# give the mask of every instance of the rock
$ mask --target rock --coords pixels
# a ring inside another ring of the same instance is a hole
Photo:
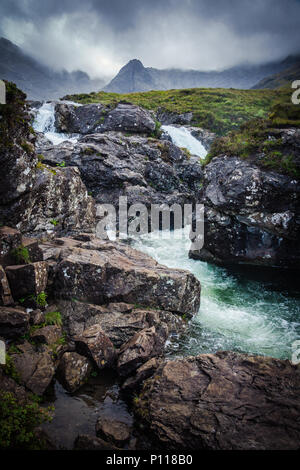
[[[184,314],[190,318],[198,311],[200,303],[200,283],[190,272],[178,269],[171,269],[160,265],[150,257],[120,242],[113,242],[101,240],[95,238],[90,242],[73,241],[70,247],[70,239],[63,238],[60,245],[56,245],[60,250],[59,256],[61,260],[56,266],[54,285],[56,298],[67,299],[75,298],[80,301],[98,304],[105,304],[113,302],[123,302],[143,305],[177,313]]]
[[[110,443],[108,443],[101,439],[97,437],[91,435],[81,434],[76,439],[74,445],[74,449],[77,450],[100,451],[104,450],[108,451],[115,450],[120,450]]]
[[[55,325],[49,325],[44,327],[36,329],[31,335],[31,337],[35,342],[44,344],[51,345],[57,342],[62,336],[62,330],[59,326]]]
[[[135,375],[128,378],[126,380],[122,385],[122,391],[132,393],[133,391],[137,392],[144,381],[153,375],[162,360],[154,357],[141,366],[137,369]]]
[[[62,232],[64,231],[79,230],[93,231],[95,226],[95,206],[84,185],[76,168],[57,168],[53,169],[42,163],[37,157],[35,149],[35,137],[31,134],[30,119],[25,101],[25,96],[12,84],[8,84],[9,92],[7,105],[3,105],[0,111],[2,119],[0,119],[1,124],[0,161],[2,170],[0,178],[0,221],[17,228],[24,233],[31,234],[43,233],[54,230]]]
[[[90,104],[77,107],[70,104],[62,104],[58,103],[55,107],[55,125],[59,132],[86,134],[98,133],[110,131],[118,131],[150,134],[155,131],[155,121],[149,112],[137,106],[129,104],[118,104],[113,110],[100,104]]]
[[[49,353],[45,352],[40,353],[33,351],[26,352],[22,354],[13,354],[12,356],[15,367],[20,377],[22,383],[30,391],[38,395],[43,395],[53,379],[55,371],[54,366]]]
[[[5,374],[1,367],[0,368],[0,390],[1,392],[5,392],[12,393],[19,403],[25,403],[28,397],[28,393],[23,386],[18,384],[16,381],[9,377]]]
[[[131,426],[125,423],[111,417],[107,418],[100,416],[97,421],[96,426],[96,432],[97,436],[119,447],[123,446],[129,441],[132,431]]]
[[[12,253],[13,250],[19,247],[22,243],[22,237],[21,233],[17,230],[6,226],[2,226],[4,227],[0,227],[0,262],[2,266],[6,266],[15,262],[15,258]]]
[[[48,275],[47,263],[43,261],[39,262],[31,263],[26,265],[14,266],[8,266],[6,269],[6,274],[8,278],[10,287],[14,298],[19,299],[25,296],[32,295],[37,295],[46,290]]]
[[[193,118],[193,113],[191,112],[184,113],[180,114],[173,112],[171,112],[163,108],[158,108],[157,115],[157,119],[164,125],[175,125],[173,124],[181,125],[185,125],[190,124]]]
[[[159,447],[168,448],[168,450],[199,450],[203,449],[224,450],[286,450],[299,448],[300,426],[300,413],[299,398],[300,384],[299,367],[293,365],[289,362],[266,357],[252,356],[231,352],[222,352],[214,354],[205,354],[166,362],[159,366],[153,378],[146,381],[141,395],[137,403],[137,411],[147,422],[149,426],[148,432]]]
[[[298,216],[300,209],[300,183],[293,178],[273,172],[265,171],[248,162],[234,157],[221,156],[215,158],[205,168],[204,189],[205,219],[204,247],[200,250],[190,250],[190,257],[219,264],[247,264],[296,269],[299,265],[300,255],[300,247],[298,242],[300,234],[300,227]]]
[[[92,358],[99,369],[101,369],[112,366],[116,358],[116,352],[114,346],[108,337],[104,334],[99,325],[94,325],[84,331],[81,335],[74,338],[76,349],[77,352],[89,358]]]
[[[30,324],[34,325],[38,325],[44,322],[44,316],[41,310],[39,309],[34,309],[36,310],[32,310],[28,313],[30,313]]]
[[[39,242],[37,239],[22,237],[22,245],[28,252],[29,257],[31,262],[43,261],[42,253],[39,247]]]
[[[56,308],[61,312],[64,326],[64,328],[71,338],[76,335],[80,335],[86,328],[96,324],[100,326],[103,331],[117,348],[134,336],[134,334],[141,330],[163,322],[167,323],[170,332],[179,332],[185,324],[181,319],[172,313],[163,311],[139,308],[133,305],[122,303],[112,303],[105,306],[101,306],[75,301],[60,301]]]
[[[124,377],[129,375],[137,369],[144,363],[153,357],[161,355],[163,351],[168,335],[168,329],[166,325],[162,323],[160,326],[145,329],[138,333],[127,343],[121,347],[117,366],[119,374]]]
[[[4,305],[5,306],[13,304],[14,301],[12,297],[6,274],[2,266],[0,264],[0,305]]]
[[[25,335],[28,332],[30,315],[24,310],[20,308],[0,307],[0,336],[1,336],[7,339],[16,339],[21,336]]]
[[[60,362],[57,372],[59,379],[63,385],[66,390],[72,393],[79,389],[85,382],[88,378],[92,369],[91,362],[86,358],[80,355],[75,352],[66,352],[63,356]]]
[[[171,205],[177,203],[182,206],[189,203],[199,201],[201,193],[200,182],[203,175],[203,170],[198,160],[189,159],[183,151],[170,142],[146,138],[139,135],[127,137],[120,133],[111,132],[103,134],[95,134],[83,136],[76,144],[66,143],[44,149],[43,154],[47,163],[54,166],[64,161],[66,165],[78,167],[82,178],[87,188],[92,194],[98,204],[110,203],[118,207],[120,195],[128,198],[128,206],[137,203],[144,203],[148,208],[152,204],[161,204],[165,203]]]

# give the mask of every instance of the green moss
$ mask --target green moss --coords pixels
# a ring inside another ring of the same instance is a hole
[[[209,163],[213,158],[220,155],[237,156],[241,158],[250,160],[259,166],[267,169],[271,169],[284,174],[287,174],[292,177],[300,178],[300,169],[297,163],[297,157],[298,151],[292,148],[282,140],[279,134],[277,123],[285,121],[285,127],[294,127],[296,122],[295,117],[300,115],[300,107],[293,105],[281,105],[275,105],[267,119],[254,119],[242,125],[239,130],[230,132],[227,136],[221,137],[215,140],[212,145],[209,153],[203,163],[205,165]]]
[[[9,352],[7,353],[6,354],[6,362],[4,366],[4,373],[8,376],[15,380],[18,383],[20,383],[20,377],[18,372],[16,368],[12,358],[10,354],[10,352]]]
[[[22,245],[20,245],[20,246],[13,250],[12,249],[12,254],[15,258],[17,264],[28,264],[31,262],[29,252],[27,248]]]
[[[42,409],[37,401],[33,399],[22,403],[21,404],[12,393],[8,392],[0,391],[0,449],[15,449],[38,450],[43,448],[43,444],[37,437],[35,433],[36,427],[47,421],[51,421],[50,409]]]
[[[160,108],[168,112],[181,114],[188,112],[193,112],[193,119],[190,125],[206,128],[222,136],[229,131],[236,129],[242,124],[253,118],[266,118],[273,105],[278,104],[290,103],[291,92],[290,88],[286,87],[278,90],[247,90],[198,88],[181,90],[153,91],[147,92],[125,94],[121,94],[100,92],[91,94],[69,95],[65,98],[70,99],[82,104],[95,103],[100,103],[104,105],[116,106],[119,102],[124,100],[133,104],[141,106],[146,109],[156,111]]]
[[[85,155],[91,155],[95,154],[95,150],[92,148],[88,147],[84,149],[84,151],[83,149],[81,153]]]

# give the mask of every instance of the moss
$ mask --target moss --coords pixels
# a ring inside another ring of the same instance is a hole
[[[18,372],[16,368],[13,360],[10,354],[10,352],[9,352],[7,353],[6,354],[6,362],[4,366],[4,373],[8,376],[12,378],[15,382],[20,383],[20,377]]]
[[[81,153],[85,155],[91,155],[95,154],[95,150],[93,148],[89,147],[85,148],[84,151],[83,149]]]
[[[50,172],[51,174],[55,175],[57,174],[56,171],[44,164],[43,164],[41,160],[38,160],[37,165],[36,163],[36,168],[37,170]]]
[[[48,325],[53,325],[62,326],[62,320],[61,313],[57,311],[52,311],[54,312],[49,312],[45,314],[45,324]]]
[[[31,262],[29,252],[27,248],[22,245],[20,245],[20,246],[13,250],[12,249],[12,254],[14,257],[18,265],[19,264],[28,264]]]
[[[184,153],[186,155],[187,159],[190,159],[191,157],[191,153],[187,148],[183,147],[181,149]]]
[[[246,90],[197,88],[181,90],[154,91],[137,93],[123,94],[100,92],[91,94],[69,95],[65,98],[70,99],[82,104],[97,103],[113,106],[124,100],[133,104],[141,106],[146,109],[156,111],[160,108],[167,112],[180,114],[188,112],[193,112],[193,118],[191,125],[206,128],[220,135],[224,135],[229,131],[236,129],[242,124],[253,118],[266,118],[273,105],[280,104],[290,103],[291,92],[290,88],[286,87],[278,90]]]
[[[43,443],[38,438],[35,432],[36,427],[47,421],[51,421],[50,408],[46,409],[41,408],[38,402],[32,396],[32,400],[28,400],[21,404],[12,393],[8,392],[0,391],[0,449],[12,449],[41,450],[43,447]]]

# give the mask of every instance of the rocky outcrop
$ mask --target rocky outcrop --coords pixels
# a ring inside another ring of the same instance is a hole
[[[119,420],[115,419],[111,419],[111,417],[107,418],[100,416],[97,421],[96,426],[96,432],[97,436],[119,447],[123,446],[129,441],[131,434],[132,430],[131,426]]]
[[[53,268],[53,287],[55,291],[56,298],[77,300],[100,305],[113,302],[121,302],[137,304],[177,313],[191,317],[198,311],[200,303],[200,283],[190,272],[178,269],[171,269],[158,264],[153,258],[138,251],[121,242],[112,242],[98,239],[91,236],[89,241],[82,241],[69,238],[61,238],[49,243],[41,244],[40,248],[44,253],[44,260],[57,262]]]
[[[12,340],[24,335],[28,332],[29,326],[30,315],[24,310],[26,309],[7,307],[0,307],[0,336],[6,339]]]
[[[0,305],[4,305],[5,306],[10,305],[13,303],[13,299],[11,293],[6,274],[2,266],[0,264]]]
[[[136,136],[127,137],[120,133],[110,132],[105,134],[92,134],[80,138],[77,144],[65,142],[57,146],[50,145],[39,149],[44,157],[44,161],[53,166],[62,163],[79,168],[81,176],[86,186],[99,204],[108,203],[118,207],[120,196],[127,196],[128,204],[143,203],[148,207],[152,204],[166,204],[171,205],[176,203],[182,205],[200,200],[201,188],[200,182],[203,174],[202,168],[197,158],[190,158],[180,149],[170,142]]]
[[[247,264],[288,268],[295,268],[299,267],[300,253],[299,239],[300,231],[299,219],[300,207],[300,184],[296,179],[271,171],[265,171],[250,163],[235,157],[222,156],[214,158],[205,168],[204,179],[205,229],[205,243],[203,249],[190,251],[190,257],[220,264]]]
[[[120,103],[114,108],[100,104],[93,104],[81,106],[77,106],[70,104],[65,104],[57,103],[55,107],[55,124],[58,132],[86,134],[101,133],[109,131],[118,131],[145,134],[151,134],[155,131],[156,127],[155,121],[152,115],[147,111],[140,107],[130,104]]]
[[[17,300],[25,296],[32,295],[37,295],[46,289],[48,278],[48,270],[47,263],[43,261],[38,261],[40,262],[31,263],[24,265],[10,266],[6,267],[6,274],[8,278],[10,287],[13,297]]]
[[[169,111],[163,108],[158,108],[157,113],[157,117],[158,121],[162,123],[164,125],[189,125],[191,122],[193,118],[193,113],[191,112],[182,113],[182,114],[177,113]]]
[[[99,325],[94,325],[83,331],[81,335],[74,338],[76,350],[79,353],[93,360],[99,369],[107,368],[113,366],[116,359],[116,352],[113,344],[110,340],[104,333]]]
[[[93,201],[88,195],[85,187],[81,180],[78,170],[74,168],[58,168],[54,170],[38,160],[35,149],[35,137],[29,124],[30,118],[25,102],[25,95],[12,84],[7,84],[7,104],[0,106],[1,127],[0,160],[2,170],[0,180],[0,222],[16,227],[24,232],[37,232],[42,233],[55,228],[60,231],[83,230],[90,230],[95,228],[95,210]]]
[[[299,449],[300,428],[299,423],[300,409],[299,402],[300,382],[299,367],[290,365],[289,361],[283,361],[265,357],[251,356],[230,352],[221,352],[216,354],[208,354],[166,362],[159,366],[153,378],[146,381],[142,393],[136,401],[137,412],[148,424],[148,437],[151,432],[155,447],[171,450],[199,450],[203,449],[224,450],[264,450]]]

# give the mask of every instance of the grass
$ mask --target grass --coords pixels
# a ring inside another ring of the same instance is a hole
[[[181,114],[188,112],[193,112],[193,118],[191,125],[205,128],[217,133],[219,135],[223,135],[232,130],[237,129],[240,125],[253,118],[266,118],[273,106],[278,103],[285,103],[290,102],[292,92],[287,86],[278,90],[248,90],[196,88],[179,90],[155,91],[125,94],[110,93],[102,92],[86,94],[68,95],[64,98],[83,104],[96,103],[100,103],[104,105],[116,106],[120,101],[124,101],[141,106],[146,109],[156,111],[161,108],[167,111]]]
[[[233,131],[226,135],[215,140],[212,145],[209,153],[204,161],[204,165],[208,164],[213,158],[220,155],[237,156],[241,158],[253,161],[257,165],[266,169],[271,169],[276,171],[296,178],[300,178],[299,156],[299,150],[295,147],[282,141],[279,128],[292,127],[300,127],[300,107],[292,104],[277,104],[272,110],[267,119],[254,119],[242,125],[238,131]]]
[[[27,248],[22,245],[20,245],[20,246],[13,250],[12,253],[18,265],[19,264],[28,264],[31,262],[29,252]]]

